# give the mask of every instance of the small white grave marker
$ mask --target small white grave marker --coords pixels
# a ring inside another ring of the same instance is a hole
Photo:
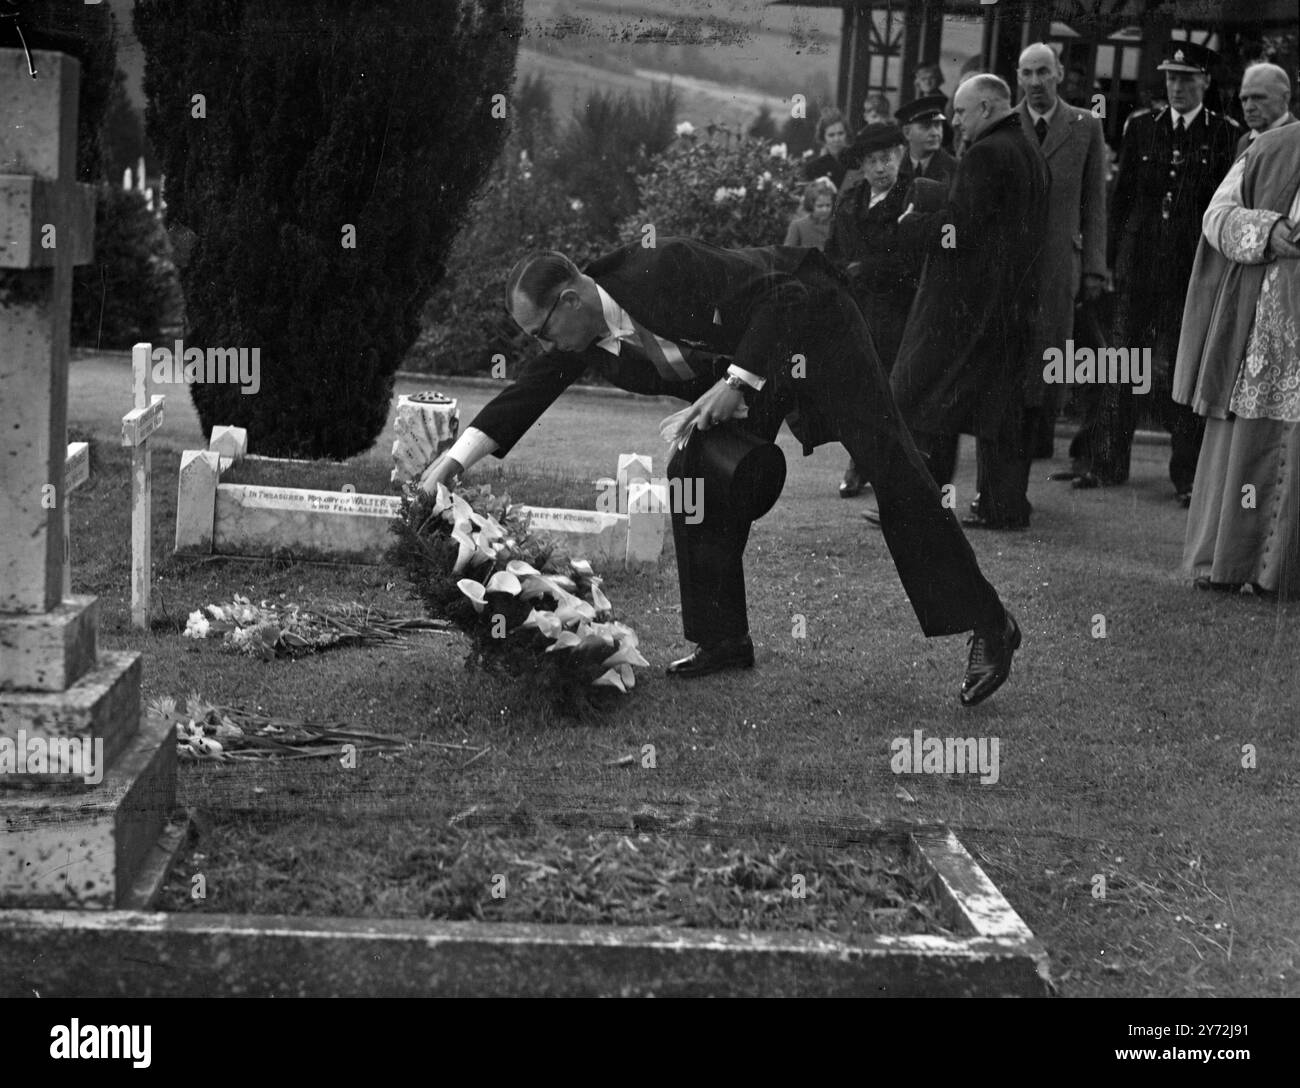
[[[134,407],[123,419],[122,444],[132,448],[132,625],[140,629],[147,629],[149,620],[151,579],[151,453],[147,438],[162,425],[165,395],[151,395],[151,344],[139,343],[132,348]]]
[[[68,443],[66,456],[64,483],[59,499],[63,514],[63,542],[64,554],[63,577],[63,596],[67,599],[71,594],[70,544],[70,493],[90,480],[90,467],[89,446],[87,442]]]

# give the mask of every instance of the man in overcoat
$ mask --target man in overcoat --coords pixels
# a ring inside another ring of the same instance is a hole
[[[957,90],[953,116],[967,143],[944,209],[926,214],[916,225],[924,240],[926,263],[892,375],[894,396],[923,454],[934,449],[936,436],[969,432],[980,440],[980,476],[985,482],[980,514],[967,523],[984,528],[1008,529],[1028,526],[1030,510],[1027,495],[1030,448],[1023,408],[1027,373],[1035,363],[1041,370],[1043,353],[1035,332],[1041,252],[1046,235],[1048,170],[1040,151],[1030,144],[1011,105],[1010,90],[1000,78],[988,74],[973,76]]]

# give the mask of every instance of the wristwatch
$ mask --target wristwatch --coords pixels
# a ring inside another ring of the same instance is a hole
[[[734,374],[727,374],[724,379],[725,384],[732,389],[743,393],[753,388],[740,377]]]

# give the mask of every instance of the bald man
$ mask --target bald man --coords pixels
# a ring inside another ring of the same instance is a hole
[[[976,528],[1017,529],[1028,527],[1030,507],[1026,496],[1030,458],[1023,403],[1027,375],[1035,355],[1040,373],[1042,352],[1036,331],[1040,254],[1045,242],[1049,175],[1041,150],[1027,137],[1011,103],[1010,89],[999,77],[981,73],[957,88],[953,119],[967,145],[942,209],[902,221],[925,248],[925,265],[891,378],[896,400],[923,454],[934,456],[937,436],[970,432],[978,437],[982,478],[986,484],[978,516],[964,523]]]
[[[1100,121],[1089,112],[1064,103],[1058,92],[1065,73],[1053,48],[1038,42],[1024,49],[1018,61],[1018,82],[1023,95],[1017,110],[1024,133],[1045,158],[1051,181],[1048,218],[1040,280],[1039,335],[1044,346],[1067,350],[1067,341],[1073,337],[1076,297],[1092,302],[1101,296],[1106,274],[1105,187],[1108,160]],[[1026,407],[1040,411],[1034,457],[1052,457],[1054,426],[1062,391],[1060,384],[1046,385],[1040,373],[1026,390]]]
[[[1291,91],[1290,81],[1284,69],[1271,63],[1260,63],[1248,67],[1243,77],[1239,98],[1243,109],[1243,116],[1250,131],[1241,138],[1236,147],[1236,153],[1239,157],[1260,133],[1294,123],[1297,119],[1289,110]]]

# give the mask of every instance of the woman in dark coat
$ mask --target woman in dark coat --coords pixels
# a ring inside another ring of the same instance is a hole
[[[849,169],[861,168],[865,181],[844,194],[836,207],[825,252],[830,260],[848,275],[856,299],[867,320],[874,343],[886,373],[892,369],[918,282],[921,262],[918,248],[903,245],[898,221],[905,211],[908,180],[899,176],[905,140],[897,126],[879,122],[863,129],[844,157]],[[865,484],[851,461],[839,489],[842,498],[859,495]]]
[[[810,182],[824,176],[829,177],[837,190],[841,188],[847,168],[843,160],[843,154],[847,146],[847,126],[840,111],[836,109],[827,109],[820,114],[817,126],[817,139],[823,150],[818,156],[807,161],[804,166],[804,178]]]

